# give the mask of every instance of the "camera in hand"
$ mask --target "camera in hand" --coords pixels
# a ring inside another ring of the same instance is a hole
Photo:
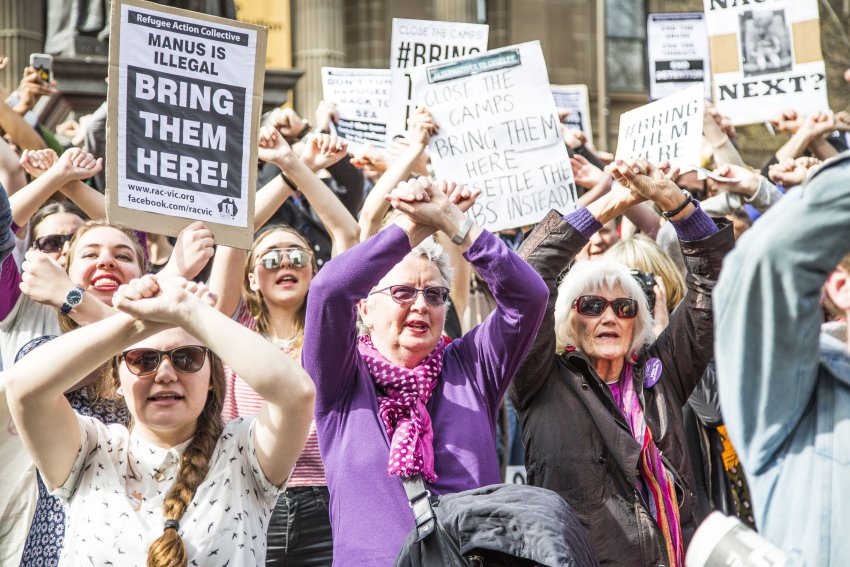
[[[656,297],[655,296],[654,287],[656,284],[654,274],[640,271],[641,270],[633,269],[629,272],[641,286],[647,298],[649,308],[651,316],[654,312],[655,302]]]

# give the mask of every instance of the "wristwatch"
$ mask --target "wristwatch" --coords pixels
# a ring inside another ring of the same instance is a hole
[[[473,224],[473,220],[468,216],[466,216],[464,221],[458,231],[451,239],[452,243],[456,245],[461,245],[469,232]]]
[[[68,313],[82,302],[85,291],[82,287],[75,287],[67,293],[65,300],[60,308],[60,312],[66,316]]]
[[[684,210],[686,206],[692,202],[693,198],[691,194],[687,190],[681,189],[685,199],[682,204],[678,206],[678,207],[671,211],[662,211],[662,215],[666,218],[669,219],[676,216]]]

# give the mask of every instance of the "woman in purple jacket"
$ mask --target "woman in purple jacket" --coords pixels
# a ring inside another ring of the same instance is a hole
[[[308,301],[302,364],[317,384],[316,423],[330,492],[335,564],[379,566],[392,564],[414,521],[401,479],[419,476],[432,494],[452,493],[501,482],[495,449],[495,421],[499,403],[538,329],[548,297],[547,287],[536,273],[497,238],[477,226],[463,214],[477,195],[459,187],[452,189],[422,179],[400,184],[389,197],[394,207],[404,213],[396,223],[329,262],[313,281]],[[497,301],[497,309],[479,326],[449,344],[442,337],[450,277],[447,258],[428,237],[439,229],[448,235],[487,283]],[[358,338],[357,310],[368,333]]]

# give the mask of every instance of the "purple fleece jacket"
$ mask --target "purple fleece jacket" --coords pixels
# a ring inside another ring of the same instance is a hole
[[[317,385],[316,422],[329,489],[334,546],[334,565],[379,567],[392,565],[408,532],[415,526],[400,478],[386,474],[390,443],[379,416],[376,390],[364,361],[357,352],[356,305],[411,249],[406,232],[393,225],[327,263],[312,282],[308,298],[302,363]],[[464,254],[488,285],[497,302],[497,309],[480,325],[446,347],[439,381],[427,406],[433,423],[436,484],[428,486],[432,494],[452,493],[501,482],[495,447],[496,414],[504,393],[534,339],[543,316],[548,297],[547,287],[536,272],[492,234],[484,231]]]

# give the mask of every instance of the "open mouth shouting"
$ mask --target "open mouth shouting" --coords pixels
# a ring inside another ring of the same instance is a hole
[[[428,333],[430,329],[430,325],[426,321],[418,320],[409,320],[404,323],[404,328],[416,335],[423,335]]]
[[[275,284],[281,287],[290,287],[296,285],[300,281],[296,277],[291,274],[283,274],[275,280]]]
[[[118,277],[113,274],[108,273],[104,273],[95,276],[91,279],[90,286],[94,290],[106,292],[114,292],[122,283]]]

